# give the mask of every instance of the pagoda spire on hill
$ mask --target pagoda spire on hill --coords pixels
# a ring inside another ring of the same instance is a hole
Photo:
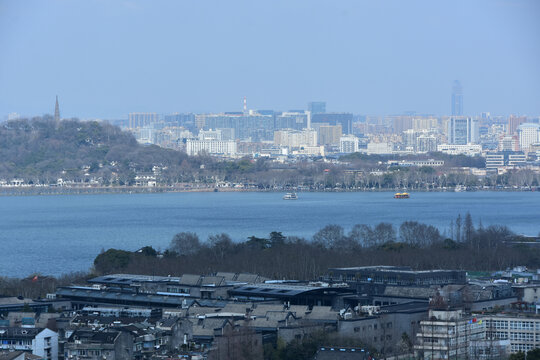
[[[58,96],[56,96],[55,110],[54,115],[54,119],[57,124],[60,120],[60,113],[59,109]]]

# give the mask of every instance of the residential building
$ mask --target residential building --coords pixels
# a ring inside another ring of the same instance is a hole
[[[128,118],[128,124],[129,128],[134,129],[136,128],[148,126],[155,123],[159,122],[159,117],[157,113],[129,113]]]
[[[11,327],[0,327],[0,350],[18,350],[32,353],[48,360],[58,360],[58,333],[46,328]]]
[[[423,134],[423,135],[418,136],[416,139],[416,151],[419,152],[433,152],[437,151],[438,140],[436,136]]]
[[[477,143],[479,139],[479,124],[478,120],[470,117],[456,116],[452,116],[449,120],[447,124],[447,136],[449,144],[458,145],[464,145],[472,143]]]
[[[210,154],[229,156],[235,156],[237,152],[237,145],[235,141],[230,140],[226,141],[216,140],[202,140],[188,139],[186,142],[186,151],[188,155],[196,155],[203,152]]]
[[[509,135],[513,135],[517,133],[517,130],[520,125],[527,122],[527,118],[524,116],[519,117],[514,115],[510,115],[508,119],[507,130],[507,134]]]
[[[284,112],[275,117],[275,122],[274,129],[277,130],[284,129],[288,129],[301,130],[309,127],[308,120],[308,114],[304,112]]]
[[[313,128],[316,123],[320,123],[330,125],[341,125],[343,134],[352,134],[352,121],[353,117],[352,113],[318,113],[316,114],[312,114],[311,119],[311,124]]]
[[[340,139],[340,152],[343,153],[351,153],[358,152],[359,148],[359,138],[354,135],[351,134],[343,136]]]
[[[334,145],[339,144],[342,133],[342,129],[341,125],[328,125],[317,123],[313,127],[318,133],[318,145]]]
[[[279,130],[274,132],[274,145],[292,148],[296,148],[304,146],[317,146],[317,131],[309,129],[305,129],[300,131],[291,129],[285,129],[283,130]]]
[[[520,149],[528,153],[530,145],[535,144],[540,142],[540,125],[532,123],[524,123],[519,125],[517,129],[519,140]]]
[[[430,309],[428,320],[421,321],[419,331],[417,334],[417,344],[414,346],[416,355],[424,359],[430,359],[434,360],[445,359],[484,359],[497,358],[507,355],[508,351],[508,341],[493,342],[486,341],[485,337],[486,331],[486,323],[481,318],[465,315],[462,310],[444,310]]]
[[[519,151],[519,140],[518,136],[514,135],[501,135],[499,138],[498,151]]]
[[[482,146],[473,144],[460,145],[446,144],[442,144],[437,146],[437,151],[452,155],[458,155],[463,154],[469,156],[474,156],[482,154]]]
[[[126,331],[105,331],[99,332],[83,330],[75,330],[69,337],[64,345],[64,354],[66,359],[82,359],[80,358],[95,360],[129,360],[133,359],[133,336]]]
[[[500,314],[489,315],[483,317],[487,334],[486,339],[493,341],[502,340],[510,341],[510,352],[515,353],[520,351],[525,352],[540,347],[540,317],[524,314],[512,314],[498,313]]]

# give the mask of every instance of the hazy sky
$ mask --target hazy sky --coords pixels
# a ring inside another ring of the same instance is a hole
[[[463,85],[465,113],[519,114],[540,115],[540,0],[490,1],[453,0],[397,1],[237,0],[116,1],[112,0],[40,0],[36,1],[0,0],[0,117],[12,112],[28,115],[53,113],[55,95],[59,94],[62,116],[115,118],[126,117],[128,112],[212,112],[241,110],[243,97],[247,96],[249,109],[303,109],[310,100],[326,100],[328,111],[348,111],[361,114],[395,114],[411,110],[421,113],[449,114],[452,80],[459,79]]]

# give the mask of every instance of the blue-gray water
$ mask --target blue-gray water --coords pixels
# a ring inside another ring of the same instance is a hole
[[[540,230],[540,192],[514,192],[412,193],[409,200],[394,200],[392,192],[372,193],[300,193],[298,201],[283,201],[281,193],[186,193],[40,196],[0,197],[0,276],[25,276],[35,272],[57,275],[73,271],[88,270],[101,249],[116,248],[134,250],[146,245],[165,250],[175,233],[182,231],[197,232],[203,240],[210,234],[224,232],[236,240],[253,235],[264,236],[273,231],[280,231],[287,235],[309,237],[326,224],[339,224],[348,231],[355,223],[374,224],[385,221],[398,225],[405,220],[414,220],[434,225],[446,232],[451,220],[459,214],[470,212],[476,224],[481,220],[484,225],[504,224],[519,234],[536,235]]]

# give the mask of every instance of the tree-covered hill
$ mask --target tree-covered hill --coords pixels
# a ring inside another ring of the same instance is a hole
[[[37,184],[41,183],[46,184],[55,183],[59,179],[87,182],[91,179],[99,179],[101,183],[122,185],[132,183],[136,173],[152,172],[154,165],[163,168],[164,176],[174,177],[176,181],[181,181],[183,174],[191,174],[191,169],[199,167],[200,158],[190,158],[184,153],[155,146],[145,146],[138,144],[132,135],[108,124],[92,121],[64,120],[56,124],[50,117],[10,121],[0,125],[0,179],[22,178],[31,183]]]

